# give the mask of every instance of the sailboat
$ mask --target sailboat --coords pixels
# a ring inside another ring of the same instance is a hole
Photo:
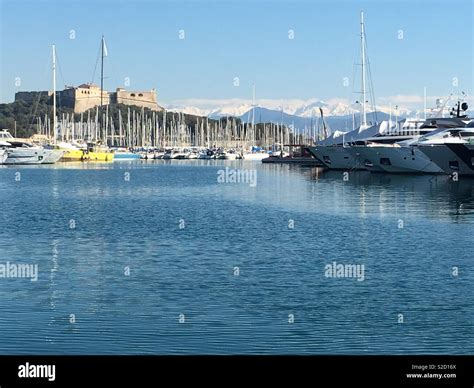
[[[0,157],[0,164],[12,165],[25,164],[54,164],[66,153],[62,150],[54,148],[48,148],[31,144],[20,139],[17,139],[10,134],[7,129],[0,132],[0,147],[2,147],[4,152]],[[55,82],[55,47],[53,44],[53,87],[54,91],[53,96],[53,123],[54,128],[56,131],[56,105]]]
[[[53,164],[60,160],[64,153],[63,150],[31,144],[23,139],[18,139],[11,135],[7,129],[3,129],[0,133],[0,164],[12,165],[25,164]],[[56,116],[56,96],[54,92],[53,97],[53,112],[55,118]],[[53,71],[55,71],[55,47],[53,44]],[[53,87],[55,90],[55,79],[53,76]]]
[[[254,145],[248,152],[243,154],[243,159],[249,161],[260,161],[264,159],[269,157],[269,154],[264,150]],[[256,136],[255,119],[255,105],[256,107],[255,100],[255,83],[253,86],[252,113],[252,118],[251,127],[252,129],[251,134],[253,143],[255,144],[257,135]]]
[[[368,68],[366,57],[366,40],[364,18],[364,13],[360,12],[360,24],[361,28],[360,32],[361,50],[361,73],[362,101],[360,102],[361,108],[361,123],[359,127],[349,132],[343,132],[337,131],[321,141],[316,145],[309,148],[310,152],[319,160],[331,169],[352,170],[357,169],[365,169],[358,159],[353,156],[347,150],[349,144],[366,138],[375,136],[382,131],[381,125],[377,124],[372,125],[367,122],[367,114],[366,99],[367,95],[366,80]]]
[[[64,161],[89,161],[110,162],[114,162],[114,153],[108,149],[107,144],[103,144],[99,141],[84,141],[72,139],[72,142],[62,142],[57,144],[56,110],[55,96],[56,90],[55,91],[56,79],[55,62],[56,62],[54,46],[53,47],[53,80],[54,90],[53,94],[54,104],[54,111],[53,115],[54,127],[54,144],[60,149],[65,151],[63,158]],[[101,79],[100,112],[102,112],[103,104],[103,82],[104,78],[103,74],[104,62],[104,56],[106,56],[106,52],[104,36],[102,36],[101,43]]]

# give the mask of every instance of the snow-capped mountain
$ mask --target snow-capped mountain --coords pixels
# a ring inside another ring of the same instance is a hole
[[[282,123],[286,125],[293,125],[297,128],[309,127],[313,121],[320,118],[320,108],[329,124],[353,128],[353,119],[357,124],[360,120],[360,106],[343,99],[331,99],[326,101],[317,99],[304,100],[300,99],[285,100],[281,99],[259,99],[254,109],[255,123],[264,122]],[[193,99],[189,100],[181,100],[169,105],[163,105],[168,110],[188,114],[213,118],[219,118],[225,116],[232,116],[241,118],[245,122],[252,122],[252,101],[241,99],[215,100]],[[396,96],[389,98],[380,98],[382,102],[395,101],[391,104],[382,104],[377,106],[377,121],[388,119],[391,115],[393,121],[397,118],[412,117],[422,118],[424,113],[419,101],[414,98],[412,108],[396,105],[397,101],[409,100],[409,96]],[[375,115],[369,113],[368,121],[375,121]],[[367,107],[369,112],[373,110]],[[434,97],[429,100],[435,101]],[[427,112],[429,116],[431,110]]]
[[[271,100],[260,100],[256,105],[256,109],[264,109],[273,111],[279,114],[285,114],[304,118],[319,117],[321,108],[325,116],[346,116],[360,113],[360,107],[355,104],[350,104],[347,100],[341,99],[332,99],[327,101],[315,99],[305,100]],[[172,104],[164,105],[167,110],[202,116],[207,116],[211,118],[217,118],[225,116],[229,116],[242,117],[252,110],[252,101],[248,100],[231,99],[229,100],[185,100],[176,102]],[[397,112],[392,107],[392,115],[406,116],[416,114],[418,112],[407,109],[398,108]],[[390,107],[382,106],[377,106],[377,111],[388,113],[390,112]]]
[[[252,108],[252,103],[244,100],[224,100],[220,101],[208,100],[195,100],[191,99],[191,100],[178,101],[171,104],[164,104],[163,107],[170,111],[179,112],[199,116],[206,116],[212,118],[216,118],[228,116],[232,116],[239,117]]]
[[[314,100],[260,100],[256,107],[263,108],[296,116],[305,117],[314,117],[320,115],[319,108],[322,108],[325,115],[330,116],[340,116],[355,113],[357,110],[341,100],[336,100],[327,102],[320,100],[312,99]],[[215,118],[226,116],[233,116],[240,117],[252,109],[252,101],[248,100],[242,100],[233,99],[220,101],[204,100],[179,101],[176,103],[165,105],[165,108],[171,111],[178,111],[190,114]]]
[[[293,115],[283,112],[260,107],[256,107],[253,113],[255,116],[255,123],[266,122],[280,123],[298,129],[309,128],[315,125],[320,118],[320,115],[316,116],[308,117]],[[350,115],[340,115],[326,116],[325,119],[330,128],[346,131],[353,129],[353,126],[358,126],[360,123],[360,119],[359,115]],[[381,112],[377,112],[377,115],[371,112],[367,114],[368,123],[383,120],[388,120],[389,116],[385,113]],[[240,119],[245,122],[251,122],[252,118],[252,110],[249,111],[240,116]]]

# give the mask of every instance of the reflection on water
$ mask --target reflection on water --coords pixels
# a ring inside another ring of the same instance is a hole
[[[351,172],[348,181],[343,181],[342,173],[331,171],[322,174],[313,169],[308,173],[310,177],[317,182],[324,180],[340,187],[337,183],[341,181],[354,187],[355,195],[359,194],[366,201],[369,194],[372,200],[378,201],[381,206],[379,210],[386,213],[404,211],[413,215],[418,214],[428,217],[443,218],[449,217],[453,220],[461,222],[473,222],[474,204],[474,179],[467,177],[462,178],[458,181],[453,181],[449,176],[441,175],[416,175],[384,174],[364,172]]]
[[[0,262],[38,263],[39,281],[0,278],[0,330],[4,335],[0,345],[0,353],[113,354],[121,353],[178,354],[225,353],[262,354],[334,354],[433,353],[468,354],[473,352],[474,318],[472,254],[474,210],[474,180],[462,178],[457,183],[444,176],[389,175],[352,172],[346,181],[341,172],[324,172],[296,166],[265,165],[240,161],[141,161],[130,163],[85,163],[0,169],[0,195],[5,203],[0,216]],[[365,281],[325,278],[324,267],[331,262],[365,264]],[[224,168],[257,169],[257,186],[217,183],[218,172]],[[21,181],[15,181],[15,172],[21,172]],[[294,324],[288,321],[290,314],[294,316]],[[397,323],[401,313],[405,323]]]

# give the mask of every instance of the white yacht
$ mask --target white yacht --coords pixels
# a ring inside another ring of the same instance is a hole
[[[390,126],[390,130],[386,132],[360,142],[356,143],[347,149],[347,152],[353,156],[366,169],[372,172],[411,173],[441,173],[442,171],[437,165],[432,162],[421,152],[412,146],[422,136],[432,132],[436,128],[426,126],[424,120],[414,119],[408,119],[401,123],[400,127],[398,122],[395,130]]]
[[[14,164],[52,164],[57,162],[63,155],[65,151],[54,149],[48,149],[41,146],[36,146],[26,142],[17,140],[6,130],[0,130],[0,144],[6,151],[7,157],[3,164],[11,165]]]
[[[366,39],[364,19],[364,15],[362,11],[360,15],[361,63],[361,101],[359,103],[361,107],[361,123],[359,127],[348,132],[341,132],[337,131],[313,147],[309,147],[311,154],[331,169],[352,170],[365,169],[364,164],[354,155],[348,152],[348,147],[351,143],[375,136],[383,131],[387,124],[369,123],[367,119],[367,94],[371,94],[366,90],[366,78],[370,78],[370,68],[366,59]]]
[[[41,147],[35,146],[28,143],[15,141],[10,141],[12,142],[8,142],[7,148],[8,156],[4,163],[4,164],[8,165],[27,164],[42,164],[44,159],[50,154],[49,150],[46,150]]]
[[[366,169],[365,165],[355,153],[350,152],[350,144],[353,144],[364,139],[371,138],[381,133],[385,125],[385,122],[370,126],[363,126],[347,133],[343,133],[337,132],[327,139],[318,145],[309,148],[311,154],[331,169],[348,170],[355,170]]]
[[[412,139],[390,144],[383,144],[371,143],[356,150],[364,161],[364,164],[368,171],[375,172],[404,173],[443,173],[442,169],[432,161],[413,144],[418,140]]]
[[[420,150],[420,145],[429,145],[445,143],[447,138],[454,142],[461,142],[459,134],[465,134],[466,139],[469,136],[468,131],[462,131],[472,120],[465,115],[461,115],[459,109],[462,105],[459,100],[455,108],[453,108],[452,117],[448,117],[430,118],[424,121],[411,121],[417,124],[422,123],[409,130],[402,129],[400,133],[411,136],[406,140],[400,140],[388,142],[375,139],[371,139],[363,146],[355,146],[351,148],[352,152],[356,153],[370,171],[374,171],[394,173],[443,173],[445,172],[436,161]],[[389,140],[392,136],[387,137]]]
[[[471,121],[466,127],[446,129],[442,131],[435,137],[429,138],[419,141],[418,146],[419,150],[424,153],[427,157],[439,166],[445,173],[450,174],[456,173],[460,175],[474,176],[474,121]]]

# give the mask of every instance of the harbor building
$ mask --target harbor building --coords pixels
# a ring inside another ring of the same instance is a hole
[[[68,107],[73,109],[75,113],[81,113],[101,105],[101,91],[100,87],[91,83],[85,83],[76,87],[72,86],[66,86],[64,90],[57,92],[58,106]],[[117,88],[115,92],[102,91],[102,105],[117,104],[121,104],[142,107],[157,111],[164,109],[158,105],[156,90],[152,89],[148,91],[130,91],[123,88]],[[46,91],[23,91],[15,93],[15,101],[22,100],[31,103],[38,100],[39,96],[52,96],[52,92]]]
[[[73,109],[75,113],[81,113],[87,111],[87,110],[101,105],[101,88],[91,83],[82,84],[77,87],[67,87],[63,90],[59,92],[57,97],[59,106],[69,107]],[[102,91],[102,101],[103,105],[108,105],[110,101],[109,91]]]
[[[151,91],[128,91],[122,88],[117,88],[115,92],[110,94],[110,103],[114,104],[134,105],[147,108],[154,110],[160,110],[164,109],[158,105],[156,92],[155,89],[151,89]]]

